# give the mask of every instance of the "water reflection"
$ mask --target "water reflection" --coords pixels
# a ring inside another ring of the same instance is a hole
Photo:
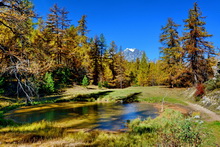
[[[77,128],[92,128],[97,129],[116,130],[125,128],[126,122],[133,119],[138,118],[144,119],[148,117],[156,118],[157,114],[157,110],[151,105],[143,103],[118,104],[109,103],[61,103],[57,106],[49,107],[51,105],[49,104],[46,105],[47,110],[43,107],[37,111],[33,111],[31,108],[27,107],[23,108],[23,112],[18,110],[11,113],[7,115],[7,118],[12,119],[18,122],[25,123],[30,123],[39,121],[43,120],[50,121],[55,121],[57,122],[65,120],[72,121],[82,121],[82,123],[70,127]]]

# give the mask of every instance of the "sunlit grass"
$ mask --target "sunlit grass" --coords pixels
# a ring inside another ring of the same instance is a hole
[[[138,95],[138,100],[141,101],[145,101],[151,103],[160,103],[164,100],[165,102],[181,104],[185,105],[187,104],[183,101],[185,100],[183,92],[187,89],[183,88],[173,88],[175,89],[158,86],[154,86],[152,87],[131,87],[123,89],[115,89],[111,91],[114,91],[101,99],[103,100],[108,101],[113,101],[121,97],[125,97],[133,93],[140,93],[142,94]]]
[[[43,121],[39,122],[33,123],[32,124],[28,124],[18,125],[5,127],[0,129],[0,132],[36,132],[36,131],[48,129],[52,127],[54,125],[51,122]]]
[[[219,121],[216,121],[212,122],[206,122],[205,125],[208,129],[209,127],[209,129],[212,133],[211,140],[212,138],[211,142],[213,143],[217,143],[216,144],[220,145],[220,122]]]

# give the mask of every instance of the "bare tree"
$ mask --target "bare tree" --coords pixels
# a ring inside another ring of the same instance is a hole
[[[25,0],[2,0],[0,3],[0,27],[8,31],[9,37],[0,41],[0,53],[2,57],[0,64],[3,65],[0,69],[1,73],[5,73],[9,74],[15,78],[17,82],[17,95],[21,90],[25,95],[27,104],[32,103],[31,96],[36,95],[34,84],[31,82],[30,77],[32,75],[30,63],[30,60],[28,56],[28,52],[25,48],[30,48],[30,42],[28,36],[30,30],[32,26],[30,19],[35,16],[34,12],[32,10],[32,5],[29,1]]]

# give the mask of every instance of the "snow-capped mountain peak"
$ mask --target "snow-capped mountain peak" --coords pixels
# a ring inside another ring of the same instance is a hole
[[[133,52],[137,49],[133,48],[126,48],[125,51],[128,50],[132,52]]]
[[[123,52],[125,59],[129,61],[134,61],[138,58],[141,59],[143,52],[144,51],[141,51],[135,48],[126,48]]]

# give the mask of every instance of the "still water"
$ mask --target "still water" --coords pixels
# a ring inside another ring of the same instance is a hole
[[[20,123],[30,123],[37,122],[42,120],[55,122],[59,124],[60,123],[67,125],[72,128],[87,128],[94,129],[113,130],[124,129],[126,126],[126,122],[133,119],[138,118],[145,119],[149,117],[154,118],[158,115],[158,110],[153,106],[149,104],[143,103],[116,104],[114,103],[104,103],[72,102],[67,102],[69,103],[46,104],[38,106],[31,106],[23,107],[12,112],[7,114],[6,117]]]

